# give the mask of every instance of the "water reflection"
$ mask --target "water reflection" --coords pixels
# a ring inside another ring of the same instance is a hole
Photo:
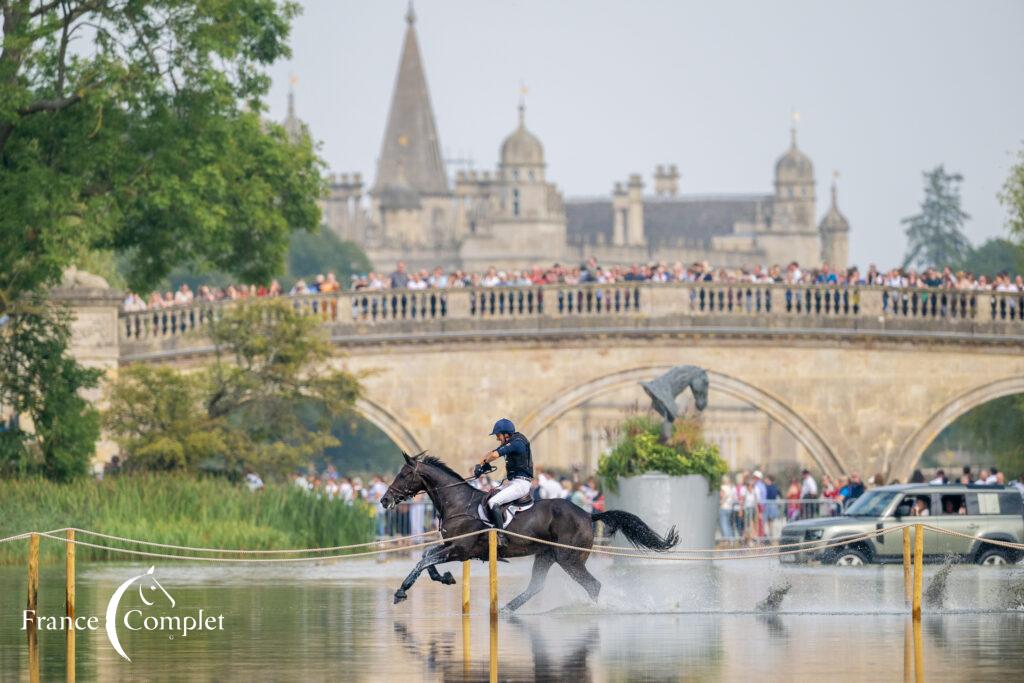
[[[1024,667],[1024,612],[997,611],[1011,585],[1010,573],[957,567],[950,575],[948,610],[928,613],[916,627],[904,612],[900,570],[839,573],[821,570],[789,572],[725,569],[676,572],[646,568],[635,571],[606,567],[607,601],[595,608],[568,582],[553,574],[552,587],[531,613],[499,616],[494,632],[487,612],[485,576],[473,585],[475,614],[461,616],[461,590],[427,584],[400,607],[391,606],[392,579],[376,565],[363,576],[332,577],[324,568],[303,574],[213,571],[196,568],[167,569],[163,583],[181,606],[225,613],[228,629],[176,639],[145,633],[124,633],[121,640],[134,661],[127,663],[114,653],[102,631],[67,634],[42,631],[33,636],[20,628],[24,599],[24,572],[0,570],[0,679],[130,681],[182,675],[204,680],[325,679],[368,681],[394,677],[412,681],[523,681],[559,679],[570,682],[697,679],[751,680],[751,663],[775,680],[826,677],[832,680],[983,680],[1016,677]],[[79,573],[78,614],[101,614],[115,586],[138,568],[105,566]],[[56,570],[42,575],[40,612],[62,614],[62,571]],[[779,613],[759,613],[752,609],[772,586],[792,584]],[[504,567],[502,596],[515,594],[529,574]]]

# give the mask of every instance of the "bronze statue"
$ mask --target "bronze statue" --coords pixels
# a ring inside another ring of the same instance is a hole
[[[668,440],[672,433],[673,423],[680,414],[680,410],[675,401],[675,397],[689,387],[693,395],[697,409],[702,412],[707,406],[709,385],[707,373],[704,369],[690,365],[682,365],[674,367],[663,375],[651,381],[639,382],[652,401],[652,407],[663,417],[662,434],[664,439]]]

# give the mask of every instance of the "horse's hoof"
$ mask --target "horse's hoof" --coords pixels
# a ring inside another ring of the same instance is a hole
[[[394,604],[397,604],[405,600],[407,597],[405,590],[400,589],[394,593]]]
[[[446,572],[442,577],[442,581],[441,582],[445,585],[455,585],[456,581],[453,576],[450,572]]]

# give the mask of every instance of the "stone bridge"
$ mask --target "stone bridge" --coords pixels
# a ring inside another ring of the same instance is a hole
[[[537,437],[570,410],[599,395],[629,388],[678,364],[695,364],[709,369],[713,401],[717,391],[757,407],[790,432],[822,470],[833,475],[854,470],[906,478],[931,440],[958,416],[992,399],[1024,391],[1024,295],[830,286],[621,283],[623,284],[411,291],[348,292],[291,299],[296,307],[321,319],[337,348],[336,365],[364,376],[365,395],[356,408],[406,451],[428,450],[468,466],[489,443],[487,429],[497,416],[510,416],[527,436]],[[166,363],[186,367],[200,363],[213,351],[203,329],[231,303],[202,303],[150,312],[119,313],[98,299],[75,303],[79,308],[78,354],[111,368],[128,363]]]

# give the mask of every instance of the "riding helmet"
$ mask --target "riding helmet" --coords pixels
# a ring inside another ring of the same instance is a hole
[[[516,429],[512,421],[506,418],[502,418],[496,422],[490,435],[495,435],[504,433],[511,434],[515,433]]]

